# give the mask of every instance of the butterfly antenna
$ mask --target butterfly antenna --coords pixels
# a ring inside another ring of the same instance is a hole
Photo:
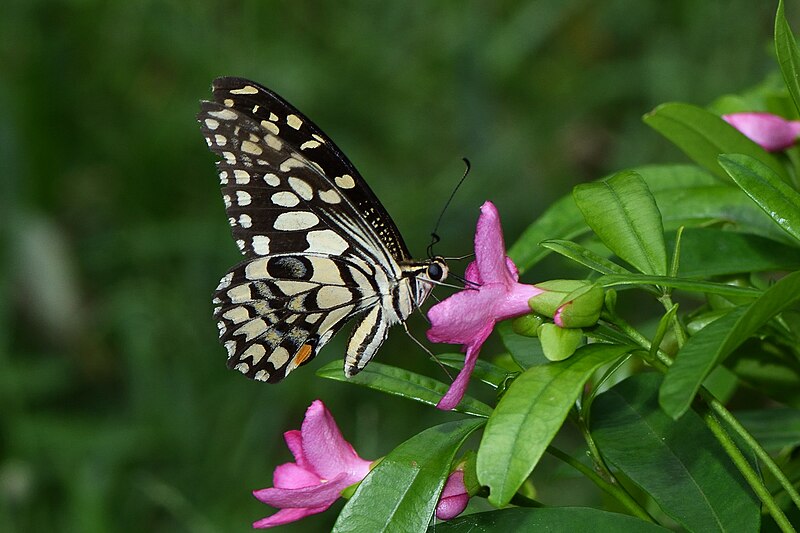
[[[462,159],[466,166],[464,174],[452,192],[444,206],[437,220],[434,230],[431,234],[432,239],[427,248],[427,253],[429,258],[433,258],[433,247],[441,240],[437,232],[443,216],[461,185],[465,180],[469,173],[471,168],[471,162],[465,157]]]

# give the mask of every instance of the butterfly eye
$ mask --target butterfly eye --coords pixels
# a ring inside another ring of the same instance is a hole
[[[441,266],[437,263],[431,263],[428,268],[428,276],[430,280],[436,281],[440,281],[443,276],[443,270]]]

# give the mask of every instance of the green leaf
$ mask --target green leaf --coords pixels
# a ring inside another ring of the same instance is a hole
[[[783,0],[780,0],[776,14],[774,36],[776,53],[782,74],[790,95],[795,104],[796,109],[800,110],[800,51],[798,51],[796,40],[785,17],[784,4]]]
[[[372,362],[363,370],[355,376],[348,378],[343,374],[341,361],[334,361],[319,369],[316,374],[320,377],[359,385],[416,401],[426,404],[435,406],[448,390],[449,386],[437,380],[402,369],[380,363]],[[491,407],[465,394],[462,402],[453,410],[474,416],[487,417],[492,411]]]
[[[758,341],[751,339],[744,344],[725,360],[725,367],[729,368],[737,377],[744,384],[759,391],[767,397],[794,408],[800,409],[800,364],[796,359],[783,357]]]
[[[672,278],[664,276],[647,276],[634,274],[620,275],[603,275],[595,281],[605,288],[641,285],[655,285],[674,288],[691,292],[697,292],[709,294],[716,294],[722,296],[749,298],[756,298],[763,293],[759,290],[747,287],[741,287],[719,283],[711,282],[687,280],[679,278]]]
[[[668,533],[669,529],[626,515],[591,508],[571,507],[553,507],[549,508],[515,508],[479,513],[458,517],[445,523],[438,523],[429,527],[427,533],[474,533],[497,532],[587,532]]]
[[[497,325],[496,330],[499,334],[504,345],[514,360],[521,368],[526,369],[531,367],[550,363],[544,355],[540,340],[536,338],[520,335],[513,331],[511,321],[503,321]]]
[[[506,370],[485,360],[478,359],[474,368],[471,379],[477,379],[496,388],[503,383],[509,374]],[[446,366],[460,370],[464,365],[465,354],[437,354],[436,357],[440,362]]]
[[[800,269],[800,248],[785,245],[763,237],[711,228],[692,228],[684,231],[681,242],[681,259],[677,276],[684,278],[705,278],[716,276],[753,272]],[[668,247],[672,244],[674,236],[667,235]]]
[[[795,447],[800,445],[800,410],[783,407],[734,412],[734,416],[763,447],[768,450],[777,450],[788,447]]]
[[[769,218],[738,188],[722,183],[707,172],[694,165],[650,165],[632,169],[643,177],[655,198],[662,215],[664,228],[674,229],[682,225],[690,226],[718,221],[726,222],[737,230],[760,235],[779,240],[788,241],[783,232],[777,229]],[[540,247],[539,243],[547,239],[574,239],[589,233],[589,229],[570,194],[559,200],[527,228],[509,250],[509,255],[522,273],[549,254],[550,250]]]
[[[626,274],[630,273],[627,269],[617,264],[574,242],[565,240],[549,240],[541,242],[541,246],[557,253],[602,274]]]
[[[784,182],[780,177],[759,161],[744,155],[736,154],[732,155],[720,155],[719,163],[746,194],[783,230],[797,240],[800,240],[800,194]]]
[[[640,271],[646,274],[665,275],[667,270],[667,259],[661,215],[654,199],[646,184],[639,175],[631,171],[624,171],[605,181],[579,185],[574,188],[573,196],[587,223],[609,249]]]
[[[483,421],[461,420],[443,424],[427,429],[411,438],[393,450],[368,474],[341,512],[332,530],[337,533],[354,532],[395,532],[420,531],[426,529],[436,508],[438,497],[449,473],[454,456],[468,436],[482,425]]]
[[[602,365],[609,363],[634,349],[629,346],[593,344],[581,347],[571,358],[564,361],[529,368],[513,381],[488,421],[478,453],[477,464],[478,477],[481,483],[490,487],[489,501],[496,506],[506,505],[520,486],[530,474],[548,445],[556,434],[590,376]]]
[[[719,116],[696,106],[680,103],[667,103],[659,106],[644,117],[644,122],[667,138],[693,160],[723,179],[727,180],[728,176],[718,163],[717,159],[720,154],[731,153],[745,154],[760,160],[781,176],[788,178],[786,170],[777,159],[726,122]]]
[[[659,321],[657,329],[653,337],[650,349],[650,359],[655,359],[656,355],[667,332],[673,323],[673,320],[677,312],[679,305],[676,303],[671,306]]]
[[[697,415],[692,412],[674,422],[659,409],[657,399],[658,387],[661,377],[658,373],[637,375],[622,382],[596,398],[592,411],[591,432],[604,457],[652,497],[665,513],[689,531],[708,532],[758,532],[760,524],[760,504],[722,448]]]
[[[665,412],[676,419],[685,413],[702,383],[715,366],[722,362],[726,357],[772,318],[800,300],[800,271],[788,275],[764,292],[758,299],[748,306],[735,309],[723,317],[713,322],[691,337],[679,352],[673,364],[668,370],[660,390],[659,401]]]

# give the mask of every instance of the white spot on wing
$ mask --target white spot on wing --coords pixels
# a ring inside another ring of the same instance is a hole
[[[264,175],[264,180],[267,184],[271,186],[276,187],[281,184],[280,183],[280,179],[276,174],[270,173],[268,173]]]
[[[224,101],[223,102],[226,107],[233,107],[234,105],[234,100],[232,99],[224,99]]]
[[[274,365],[275,369],[280,368],[289,360],[290,355],[287,349],[281,346],[280,346],[274,350],[268,359],[268,362]]]
[[[221,279],[216,289],[218,291],[227,288],[230,284],[233,278],[233,273],[228,273],[222,278]]]
[[[269,373],[265,370],[258,370],[254,376],[254,379],[258,381],[267,381],[269,378]]]
[[[251,320],[233,332],[236,335],[244,335],[247,342],[257,337],[267,331],[268,325],[260,317],[255,319]]]
[[[288,125],[294,129],[299,130],[303,123],[301,119],[297,116],[293,114],[291,114],[287,116],[286,121]]]
[[[233,304],[237,304],[247,302],[253,300],[249,284],[242,284],[232,288],[227,291],[227,295]]]
[[[279,117],[274,113],[272,112],[270,112],[269,120],[275,122],[273,121],[277,121]]]
[[[256,144],[246,139],[241,145],[241,149],[245,152],[254,155],[260,155],[264,152],[262,148]]]
[[[278,126],[275,123],[264,120],[262,120],[260,124],[265,129],[274,135],[278,135],[280,131]]]
[[[306,239],[309,245],[306,251],[333,255],[341,255],[344,251],[348,249],[349,245],[345,239],[330,229],[325,230],[311,231],[306,235]]]
[[[242,185],[250,183],[250,175],[247,171],[240,169],[234,169],[234,175],[236,184],[242,184]]]
[[[259,344],[254,344],[249,347],[241,354],[240,358],[252,357],[252,364],[253,366],[257,365],[266,353],[266,350],[263,345]]]
[[[224,204],[226,208],[230,208],[232,205],[231,198],[229,195],[225,194],[223,197]]]
[[[229,92],[232,94],[242,95],[247,94],[257,94],[258,90],[255,86],[248,85],[238,89],[234,89]]]
[[[289,191],[279,191],[281,192],[274,193],[271,197],[272,203],[279,206],[288,208],[293,207],[299,204],[300,200],[296,195]]]
[[[352,176],[348,174],[344,174],[344,175],[336,177],[335,180],[336,184],[341,188],[346,189],[350,189],[355,187],[355,182]]]
[[[219,146],[223,146],[227,144],[227,138],[224,136],[216,133],[215,138],[215,143]]]
[[[219,127],[219,123],[217,120],[210,118],[208,118],[204,120],[206,127],[211,130],[215,130]]]
[[[269,278],[270,277],[267,271],[268,258],[263,258],[261,259],[253,260],[245,266],[245,276],[247,279],[254,280]]]
[[[305,166],[303,162],[293,157],[290,157],[284,161],[279,167],[282,172],[287,172],[293,168],[301,167]]]
[[[320,146],[319,142],[315,140],[310,140],[312,141],[307,141],[302,144],[301,145],[301,150],[312,149]]]
[[[289,177],[288,182],[289,186],[302,198],[307,201],[311,200],[313,197],[313,190],[311,186],[305,181],[301,179],[294,177]]]
[[[249,365],[246,363],[241,363],[237,364],[234,368],[235,370],[239,371],[244,374],[246,374],[249,370]]]
[[[252,225],[252,220],[250,216],[246,214],[241,214],[239,217],[239,224],[240,224],[242,228],[250,228]]]
[[[236,342],[232,340],[231,340],[224,342],[224,347],[225,347],[228,354],[228,358],[230,358],[234,355],[236,348]]]
[[[237,203],[241,207],[249,205],[252,201],[252,197],[248,192],[244,191],[236,191]]]
[[[306,211],[295,211],[291,212],[281,213],[276,219],[274,223],[275,230],[290,231],[296,231],[308,229],[315,226],[320,221],[314,213]]]
[[[325,285],[318,290],[316,297],[317,302],[321,308],[331,308],[339,306],[352,301],[353,297],[349,289],[341,286],[329,285]]]
[[[228,109],[224,109],[217,111],[210,111],[208,114],[212,117],[222,120],[234,120],[238,117],[237,113],[232,110]]]
[[[261,235],[257,235],[253,237],[252,242],[253,251],[259,255],[266,255],[270,253],[269,241],[269,237]]]
[[[250,319],[249,312],[247,308],[239,306],[226,311],[222,316],[224,318],[229,320],[235,324],[238,324],[245,321]]]
[[[326,191],[319,191],[318,194],[321,200],[327,203],[332,204],[337,204],[341,202],[341,197],[337,191],[333,189]]]

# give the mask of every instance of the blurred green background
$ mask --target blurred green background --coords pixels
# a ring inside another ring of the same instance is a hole
[[[219,75],[247,76],[276,90],[319,124],[351,158],[392,214],[413,252],[421,255],[443,203],[464,170],[461,157],[470,157],[474,170],[444,217],[440,254],[468,254],[479,204],[491,198],[501,211],[508,243],[545,207],[576,184],[634,164],[684,159],[641,122],[640,116],[662,101],[679,100],[705,105],[722,93],[748,88],[776,69],[770,43],[775,2],[587,0],[400,2],[5,0],[0,10],[0,206],[4,215],[0,323],[0,530],[7,532],[249,531],[251,522],[274,512],[251,497],[249,491],[270,485],[273,466],[290,459],[280,434],[299,425],[311,400],[322,397],[361,456],[375,459],[423,428],[457,416],[314,376],[314,368],[342,356],[343,334],[312,363],[275,386],[252,382],[227,369],[211,315],[210,295],[221,275],[240,259],[226,222],[213,163],[195,121],[199,99],[210,97],[210,80]],[[440,371],[397,328],[378,359],[444,379]],[[560,485],[554,476],[537,479],[540,500],[557,505],[592,503],[599,495]],[[339,506],[294,526],[295,531],[328,530]],[[529,274],[530,281],[559,274],[557,262]],[[415,316],[410,329],[424,338],[425,323]],[[789,1],[789,14],[796,23],[797,2]]]

